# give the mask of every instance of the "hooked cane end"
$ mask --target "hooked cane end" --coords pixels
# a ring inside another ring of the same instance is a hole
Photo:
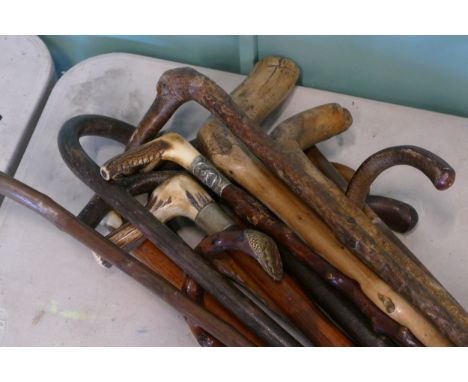
[[[451,187],[454,184],[456,174],[453,168],[445,168],[440,177],[438,177],[434,183],[435,187],[439,190],[445,190]]]

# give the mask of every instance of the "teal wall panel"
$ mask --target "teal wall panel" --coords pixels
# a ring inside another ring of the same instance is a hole
[[[258,58],[274,54],[289,57],[298,63],[302,71],[300,80],[303,85],[326,90],[447,113],[468,116],[468,37],[449,36],[265,36],[258,36]]]
[[[50,50],[59,74],[79,62],[87,58],[104,53],[119,52],[132,53],[181,62],[189,64],[209,67],[236,73],[240,72],[239,59],[239,36],[233,36],[40,36]]]
[[[247,73],[257,59],[270,55],[281,55],[296,60],[302,71],[300,81],[302,85],[336,92],[468,117],[468,40],[467,36],[41,36],[51,51],[58,73],[68,69],[83,59],[100,54],[114,52],[125,52],[155,57],[239,73]]]

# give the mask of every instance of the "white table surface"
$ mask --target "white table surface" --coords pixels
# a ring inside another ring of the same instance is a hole
[[[0,161],[0,170],[9,174],[13,174],[19,162],[39,116],[48,94],[55,80],[55,72],[53,63],[48,50],[44,43],[37,36],[0,36]]]
[[[134,346],[196,345],[194,340],[180,315],[150,292],[116,269],[106,270],[97,266],[88,249],[62,233],[29,210],[10,201],[5,201],[0,211],[0,345],[73,345]],[[329,158],[355,167],[370,154],[384,147],[400,144],[416,144],[440,154],[459,171],[457,181],[449,191],[436,192],[429,181],[415,170],[403,167],[389,170],[377,180],[374,190],[386,195],[401,198],[416,207],[420,215],[420,222],[415,231],[402,238],[434,274],[464,306],[468,307],[468,264],[465,253],[465,235],[468,218],[466,196],[468,192],[467,169],[468,119],[445,115],[306,88],[298,87],[288,101],[268,122],[272,124],[310,107],[329,102],[338,102],[351,111],[355,122],[349,131],[320,145]],[[164,71],[182,64],[127,54],[110,54],[92,58],[75,66],[58,81],[52,92],[16,174],[18,179],[47,194],[74,213],[78,213],[93,193],[66,168],[59,154],[56,141],[57,133],[64,122],[73,116],[86,113],[103,114],[136,124],[154,99],[156,82]],[[194,102],[183,106],[169,122],[168,127],[190,137],[209,114]],[[85,141],[86,150],[99,164],[122,149],[102,139],[89,139]],[[197,67],[230,92],[244,76]]]

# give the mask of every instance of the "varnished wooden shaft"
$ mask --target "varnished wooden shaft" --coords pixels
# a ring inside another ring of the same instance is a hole
[[[366,317],[358,312],[348,299],[347,299],[330,286],[324,287],[321,278],[302,263],[286,250],[281,250],[282,257],[287,274],[291,275],[301,287],[318,305],[324,309],[327,313],[352,339],[354,343],[361,346],[376,347],[381,347],[396,346],[386,336],[376,334],[371,328]]]
[[[234,185],[230,185],[224,189],[222,196],[239,216],[243,218],[256,227],[272,236],[280,243],[289,249],[296,257],[314,270],[324,281],[338,289],[355,304],[360,311],[369,318],[374,330],[378,333],[387,335],[401,345],[406,346],[421,346],[420,342],[407,328],[403,327],[379,310],[362,292],[358,283],[339,271],[324,260],[314,252],[291,230],[272,216],[264,206]]]
[[[186,276],[182,270],[171,260],[149,241],[144,241],[141,245],[134,249],[131,253],[137,259],[169,281],[172,285],[178,289],[182,289]],[[223,307],[208,293],[204,293],[202,301],[204,308],[234,328],[246,338],[257,346],[264,346],[264,342],[259,339],[251,332],[237,319],[227,310]]]
[[[263,271],[250,257],[244,256],[236,256],[235,261],[239,263],[249,274],[255,278],[261,287],[279,305],[283,308],[283,312],[288,316],[299,329],[301,329],[316,346],[352,346],[351,341],[334,325],[323,315],[317,307],[302,290],[296,282],[287,274],[284,275],[281,281],[272,281]]]

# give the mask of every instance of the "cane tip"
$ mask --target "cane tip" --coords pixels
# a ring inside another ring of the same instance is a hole
[[[454,169],[450,168],[446,168],[439,177],[435,180],[434,184],[437,189],[440,190],[445,190],[451,187],[453,184],[455,180],[455,173]]]

